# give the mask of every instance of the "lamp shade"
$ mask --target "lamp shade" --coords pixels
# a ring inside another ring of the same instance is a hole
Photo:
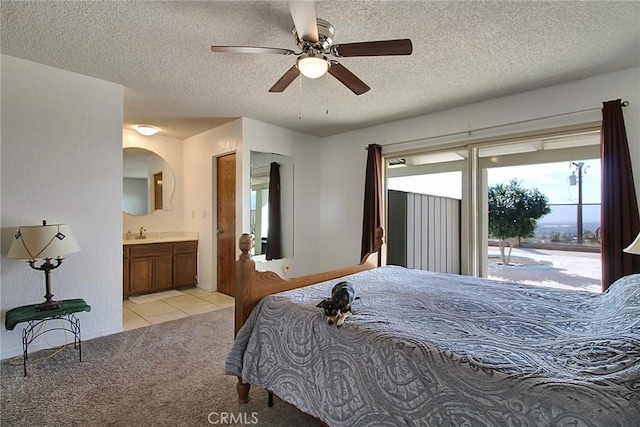
[[[623,251],[632,254],[640,255],[640,232],[637,237],[635,239],[627,248],[623,249]]]
[[[297,66],[300,72],[305,76],[309,78],[318,78],[324,75],[328,71],[330,64],[324,57],[320,56],[316,56],[312,54],[308,54],[300,57],[297,62]]]
[[[25,259],[33,260],[37,259],[54,258],[61,257],[68,254],[80,251],[80,248],[75,239],[69,226],[65,224],[47,224],[43,220],[43,225],[33,226],[21,226],[15,234],[14,238],[7,255],[8,258]]]

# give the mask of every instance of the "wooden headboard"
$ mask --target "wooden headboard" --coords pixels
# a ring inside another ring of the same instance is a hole
[[[249,252],[251,248],[251,235],[244,233],[239,240],[241,254],[236,264],[235,313],[235,335],[239,331],[253,309],[263,297],[276,293],[298,288],[348,275],[377,267],[382,265],[382,251],[384,231],[380,226],[376,231],[375,251],[364,256],[360,263],[356,265],[309,275],[286,279],[271,271],[256,271],[255,266],[255,261],[251,259]]]

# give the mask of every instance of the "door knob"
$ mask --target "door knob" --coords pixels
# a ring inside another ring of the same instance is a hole
[[[223,234],[223,230],[219,228],[215,230],[217,231],[216,232],[218,235]]]

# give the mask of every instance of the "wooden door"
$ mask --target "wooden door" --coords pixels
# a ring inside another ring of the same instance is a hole
[[[235,234],[236,224],[236,205],[235,201],[236,189],[236,154],[230,154],[217,158],[217,225],[216,229],[217,233],[217,251],[218,255],[217,268],[217,290],[233,297],[235,293],[235,270],[236,238]]]

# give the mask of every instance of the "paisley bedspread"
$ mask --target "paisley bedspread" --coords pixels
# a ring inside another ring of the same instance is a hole
[[[316,304],[329,295],[335,280],[270,296],[260,302],[238,334],[225,364],[226,374],[241,376],[244,381],[270,390],[285,401],[333,426],[636,426],[640,425],[640,275],[628,276],[617,281],[603,294],[528,286],[467,276],[460,276],[387,266],[342,278],[354,284],[358,298],[352,306],[353,314],[341,328],[328,325]]]

